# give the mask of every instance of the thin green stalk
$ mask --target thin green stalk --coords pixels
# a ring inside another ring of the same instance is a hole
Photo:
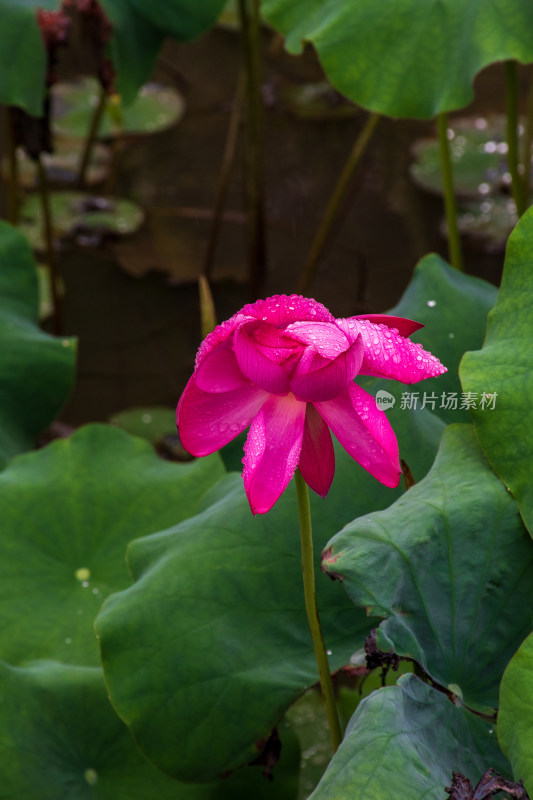
[[[527,108],[524,133],[523,136],[522,161],[524,168],[523,180],[524,190],[524,198],[529,205],[529,200],[531,188],[531,167],[533,139],[533,78],[530,76],[530,82],[527,103]]]
[[[445,208],[448,237],[449,258],[451,265],[457,269],[462,271],[462,260],[461,245],[457,219],[457,208],[454,188],[453,171],[448,133],[448,121],[447,114],[443,113],[437,115],[437,124],[440,150],[441,170],[443,183]]]
[[[507,60],[505,64],[506,96],[507,130],[507,139],[508,151],[507,156],[513,196],[518,217],[522,216],[527,207],[525,197],[523,180],[520,174],[518,147],[518,127],[519,123],[518,114],[518,66],[515,61]]]
[[[210,277],[214,260],[214,256],[220,230],[224,205],[231,175],[231,171],[235,156],[237,142],[242,113],[242,107],[244,98],[245,78],[245,71],[241,69],[239,76],[234,104],[229,123],[218,183],[208,243],[204,262],[203,273],[206,278]]]
[[[338,211],[354,173],[379,120],[379,114],[373,112],[368,118],[362,130],[356,140],[338,180],[310,249],[309,254],[298,284],[297,291],[302,294],[306,294],[314,276],[319,258],[322,254]]]
[[[8,106],[5,110],[6,117],[7,143],[9,168],[8,189],[8,220],[13,226],[18,226],[19,222],[19,169],[11,109]]]
[[[320,682],[332,744],[333,752],[337,750],[342,740],[342,736],[330,670],[317,608],[314,568],[313,548],[311,518],[308,488],[298,469],[295,475],[296,487],[300,520],[300,526],[303,582],[306,611],[319,673]]]
[[[261,48],[259,0],[240,0],[238,5],[241,25],[246,76],[246,94],[247,100],[245,138],[245,167],[246,197],[248,224],[248,261],[250,298],[255,299],[259,295],[266,271],[266,246],[264,208],[263,145],[263,115],[261,85]]]
[[[105,109],[107,97],[107,93],[105,89],[101,88],[98,102],[92,117],[90,127],[87,136],[78,171],[77,182],[78,187],[83,188],[86,178],[86,174],[90,161],[100,126],[103,113]]]
[[[48,265],[50,272],[51,292],[52,296],[53,312],[54,330],[57,335],[62,335],[63,331],[62,327],[61,310],[59,290],[59,275],[57,265],[56,254],[53,241],[53,227],[47,177],[45,168],[39,155],[36,161],[38,170],[43,226],[43,232],[46,248]]]
[[[204,339],[213,331],[217,324],[215,305],[208,279],[205,274],[201,274],[198,279],[201,323],[201,338]]]

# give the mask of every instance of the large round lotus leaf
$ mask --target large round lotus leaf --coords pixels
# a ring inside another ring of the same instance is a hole
[[[262,0],[262,13],[269,23],[285,36],[287,49],[293,53],[300,53],[303,41],[313,42],[328,78],[337,89],[363,107],[395,117],[429,118],[440,112],[461,108],[472,99],[472,79],[485,65],[505,59],[516,59],[526,64],[533,60],[533,7],[528,0],[470,0],[464,3],[453,0],[426,0],[422,7],[419,0],[357,0]]]
[[[144,213],[140,207],[128,200],[95,196],[77,192],[57,192],[50,195],[51,212],[54,238],[60,239],[68,237],[83,245],[94,245],[107,236],[118,236],[130,234],[139,228],[144,219]],[[41,197],[35,194],[29,196],[20,209],[20,229],[24,234],[32,248],[42,252],[45,248],[43,231]]]
[[[98,650],[92,626],[94,618],[106,595],[131,584],[125,561],[125,550],[129,540],[167,527],[196,513],[205,490],[224,473],[217,455],[188,464],[173,464],[159,459],[148,444],[110,426],[93,425],[82,428],[69,439],[55,441],[44,449],[15,459],[0,475],[0,517],[2,524],[0,571],[0,657],[14,664],[44,658],[86,665],[98,664]]]
[[[127,106],[116,109],[112,99],[107,101],[98,131],[99,138],[109,138],[121,135],[133,135],[158,132],[175,124],[184,113],[184,100],[175,88],[151,83],[142,87],[133,102]],[[52,89],[53,107],[53,128],[58,134],[83,138],[87,136],[95,109],[98,104],[101,89],[95,79],[87,77],[74,82],[55,84]]]
[[[533,793],[533,635],[531,633],[521,646],[510,662],[502,678],[500,694],[500,706],[498,720],[498,738],[503,749],[510,761],[517,779],[522,779],[530,797]]]
[[[485,197],[498,191],[504,186],[508,189],[510,181],[507,161],[506,118],[500,115],[488,118],[478,117],[456,119],[449,123],[450,151],[453,167],[454,187],[456,194],[470,197]],[[411,166],[411,174],[418,185],[433,192],[443,194],[442,174],[439,143],[437,139],[422,139],[415,142],[413,149],[414,162]]]
[[[485,335],[487,315],[496,302],[497,291],[494,286],[481,279],[462,273],[451,267],[438,256],[431,254],[423,258],[416,267],[412,280],[399,302],[389,313],[416,320],[424,324],[424,328],[412,335],[411,339],[422,343],[424,347],[436,355],[447,368],[447,374],[409,386],[400,385],[396,393],[397,403],[401,406],[401,393],[417,395],[417,412],[426,403],[425,408],[434,412],[446,422],[470,421],[458,376],[459,363],[465,351],[481,347]]]
[[[35,438],[55,417],[67,399],[73,385],[76,353],[75,340],[50,337],[37,326],[39,309],[37,275],[32,255],[24,238],[18,231],[6,223],[0,221],[0,469],[14,454],[33,447]]]
[[[117,77],[118,89],[127,105],[133,101],[140,87],[148,80],[161,45],[167,35],[182,41],[192,39],[214,24],[224,5],[224,0],[163,0],[151,3],[144,0],[101,0],[101,5],[112,26],[110,50]],[[62,4],[60,0],[0,0],[2,23],[0,30],[0,102],[20,106],[37,117],[42,114],[47,61],[36,13],[38,8],[57,11]]]
[[[398,685],[377,691],[362,702],[352,718],[344,740],[310,800],[389,800],[393,798],[408,798],[412,800],[443,800],[447,787],[452,783],[452,772],[459,772],[476,784],[483,773],[490,767],[509,776],[509,766],[499,748],[493,724],[450,702],[447,697],[410,674],[399,679]]]
[[[254,742],[265,737],[291,703],[318,678],[305,611],[302,587],[297,507],[292,485],[270,513],[253,518],[239,476],[231,475],[210,493],[213,504],[202,513],[169,531],[131,543],[128,558],[135,585],[108,599],[97,620],[107,684],[116,710],[127,723],[145,754],[165,771],[183,780],[209,779],[258,756]],[[372,623],[345,598],[340,587],[323,578],[318,581],[319,608],[332,670],[348,663],[352,652],[362,645]],[[328,502],[314,503],[314,531],[317,553],[332,530],[349,519],[357,502],[354,465],[341,458]],[[175,741],[183,743],[176,753]],[[204,756],[209,747],[209,764]]]
[[[484,451],[496,472],[517,499],[523,519],[530,532],[533,532],[533,484],[531,480],[531,466],[533,459],[533,407],[531,401],[533,393],[533,278],[531,269],[533,261],[533,209],[529,209],[523,216],[509,239],[502,282],[496,305],[489,317],[487,336],[482,350],[465,354],[461,369],[461,376],[465,390],[486,397],[486,405],[490,410],[479,408],[473,412],[475,429]]]
[[[283,758],[274,770],[275,782],[271,783],[263,778],[261,767],[241,771],[223,781],[202,785],[180,784],[161,773],[140,754],[128,730],[114,712],[107,699],[101,669],[48,662],[37,662],[22,668],[0,663],[0,700],[2,707],[0,722],[0,768],[2,776],[2,796],[9,799],[33,800],[153,800],[248,800],[252,797],[262,800],[294,800],[298,768],[298,750],[290,731],[281,727]]]
[[[428,475],[388,509],[356,520],[335,536],[323,554],[322,568],[335,577],[339,577],[352,600],[372,613],[387,617],[378,630],[379,647],[415,659],[434,680],[451,691],[472,708],[496,708],[499,684],[504,668],[531,626],[529,598],[533,581],[533,545],[521,521],[516,503],[489,467],[475,439],[472,425],[448,426],[434,465]]]

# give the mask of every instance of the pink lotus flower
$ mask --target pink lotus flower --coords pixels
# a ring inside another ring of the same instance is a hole
[[[181,443],[194,456],[205,456],[223,447],[250,425],[244,451],[243,483],[253,513],[267,513],[284,491],[298,467],[307,485],[324,498],[332,483],[335,465],[331,431],[350,455],[385,486],[397,487],[401,474],[397,440],[384,412],[377,407],[374,397],[353,382],[358,374],[395,379],[408,384],[446,372],[437,358],[406,338],[423,325],[406,319],[375,314],[336,320],[322,304],[302,297],[280,295],[248,305],[209,334],[199,348],[194,372],[179,401],[176,417]]]

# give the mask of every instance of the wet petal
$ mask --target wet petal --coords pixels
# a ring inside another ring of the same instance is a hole
[[[259,300],[244,307],[240,313],[268,322],[278,327],[284,327],[289,324],[301,320],[311,320],[333,322],[335,318],[322,304],[310,298],[305,298],[298,295],[279,295],[270,297],[264,300]]]
[[[254,328],[244,324],[235,334],[233,347],[240,370],[247,379],[265,390],[274,394],[284,394],[288,392],[290,379],[294,364],[291,360],[288,367],[285,361],[278,363],[265,353],[265,345],[256,342],[254,338]]]
[[[248,386],[249,382],[243,375],[240,369],[235,355],[233,351],[233,334],[226,341],[221,343],[202,360],[195,374],[197,387],[205,391],[215,393],[231,391]]]
[[[351,343],[344,332],[334,323],[310,321],[301,321],[290,324],[286,328],[284,332],[307,346],[314,348],[315,352],[327,359],[332,359],[336,357],[347,349]]]
[[[181,441],[185,449],[194,456],[204,456],[212,453],[224,446],[248,427],[268,397],[268,393],[258,387],[249,384],[236,390],[220,393],[206,392],[197,387],[194,375],[189,381],[178,404],[176,420]]]
[[[406,318],[388,315],[372,314],[368,314],[366,315],[357,315],[352,319],[365,319],[376,324],[382,324],[389,328],[394,329],[403,337],[407,337],[425,326],[423,324]]]
[[[297,369],[290,382],[290,388],[299,399],[310,402],[330,400],[342,393],[358,373],[362,362],[364,351],[362,341],[359,336],[354,344],[331,361],[326,361],[319,356],[313,356],[311,363],[304,357],[300,360]]]
[[[413,342],[409,339],[402,336],[386,325],[373,323],[368,320],[353,317],[348,319],[336,321],[350,338],[354,338],[358,332],[362,336],[364,347],[364,356],[360,369],[360,374],[377,377],[393,378],[407,384],[414,383],[430,377],[434,377],[446,372],[446,369],[435,356],[423,349],[421,345]]]
[[[243,479],[246,493],[253,513],[266,513],[280,497],[293,476],[299,460],[302,443],[306,404],[297,400],[291,393],[283,397],[269,397],[253,421],[249,431],[245,447]]]
[[[330,401],[314,404],[316,409],[328,425],[340,443],[359,464],[382,483],[390,488],[398,485],[401,474],[397,441],[394,433],[384,412],[377,408],[374,397],[355,384],[351,384],[342,395]]]
[[[311,404],[307,404],[302,447],[298,467],[304,480],[312,490],[322,497],[326,496],[330,488],[334,476],[335,466],[335,458],[333,445],[330,433],[327,425],[322,418]]]
[[[222,343],[229,339],[236,330],[249,319],[240,311],[228,320],[217,326],[202,342],[198,350],[196,357],[195,369],[196,371],[206,357],[210,353]]]

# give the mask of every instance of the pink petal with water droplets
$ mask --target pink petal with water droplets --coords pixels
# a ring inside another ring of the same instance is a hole
[[[351,384],[339,398],[326,402],[314,404],[316,409],[328,425],[346,451],[366,470],[386,486],[393,488],[398,485],[401,473],[397,441],[393,430],[384,412],[377,408],[374,397],[355,384]]]
[[[309,321],[300,321],[288,325],[285,329],[285,333],[304,344],[314,349],[316,353],[325,358],[330,359],[336,358],[339,354],[347,350],[351,342],[343,332],[334,323]]]
[[[275,329],[278,336],[277,340],[272,339],[271,354],[268,347],[264,342],[264,337],[259,337],[259,342],[254,341],[258,322],[244,324],[235,334],[233,347],[240,370],[247,379],[269,392],[276,394],[286,394],[289,390],[290,378],[295,365],[290,356],[298,354],[298,343],[287,340],[288,347],[281,347],[279,339],[284,337]]]
[[[302,445],[298,467],[304,480],[312,490],[322,497],[326,497],[334,477],[335,463],[335,455],[331,436],[327,425],[322,418],[311,404],[307,404]]]
[[[249,386],[250,382],[244,377],[238,365],[236,357],[233,351],[233,334],[226,341],[221,343],[202,360],[195,374],[197,388],[209,392],[217,393],[231,391]]]
[[[258,387],[250,384],[237,390],[220,393],[209,393],[198,388],[194,375],[189,381],[180,399],[177,410],[176,421],[181,441],[185,449],[193,455],[198,457],[210,454],[227,444],[248,427],[268,397],[268,393]]]
[[[249,431],[245,447],[243,478],[246,493],[253,513],[266,513],[279,498],[292,478],[299,461],[302,444],[306,404],[295,399],[294,395],[290,394],[283,397],[269,397],[253,421]]]
[[[420,344],[415,343],[384,325],[353,317],[345,320],[337,320],[337,324],[341,327],[349,338],[354,338],[358,332],[361,336],[364,346],[364,356],[360,369],[360,374],[376,377],[392,378],[407,384],[414,383],[424,379],[437,376],[447,371],[437,358],[430,353],[424,350]]]
[[[335,317],[320,303],[311,298],[307,298],[297,295],[277,295],[245,306],[240,313],[261,320],[268,322],[277,327],[284,327],[293,322],[304,320],[311,320],[333,322]]]
[[[390,328],[394,328],[402,336],[407,337],[425,326],[423,324],[406,318],[391,316],[392,315],[369,314],[367,315],[358,315],[352,318],[355,319],[365,319],[376,324],[382,324]]]
[[[240,311],[228,320],[217,326],[202,342],[199,348],[196,356],[195,369],[197,370],[205,357],[221,344],[227,340],[240,326],[250,319],[241,313]]]
[[[298,399],[310,402],[330,400],[339,395],[357,375],[363,358],[363,345],[360,337],[347,349],[330,362],[317,355],[313,355],[310,347],[300,361],[290,383],[290,387]],[[309,352],[312,357],[309,361]]]

